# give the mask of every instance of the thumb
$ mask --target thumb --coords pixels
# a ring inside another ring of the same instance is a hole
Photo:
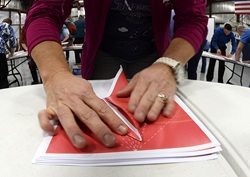
[[[116,93],[116,96],[119,97],[129,97],[131,93],[135,86],[135,81],[132,79],[124,88]]]
[[[54,111],[52,109],[46,108],[48,109],[45,109],[39,112],[38,115],[39,122],[42,129],[51,135],[55,135],[55,133],[52,123],[51,125],[51,120],[53,120],[57,119]]]

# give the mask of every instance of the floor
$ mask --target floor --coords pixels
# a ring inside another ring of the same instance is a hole
[[[223,80],[225,84],[226,84],[229,79],[230,79],[230,83],[232,84],[241,86],[240,79],[240,77],[234,74],[232,78],[231,79],[229,78],[232,76],[232,72],[227,68],[233,68],[233,64],[229,63],[225,63],[226,67]],[[242,82],[242,86],[245,87],[249,87],[250,81],[250,68],[246,67],[244,67]],[[197,70],[197,80],[207,81],[206,80],[206,73],[204,74],[200,72],[201,68],[201,59],[200,61]],[[214,77],[213,82],[217,82],[218,78],[218,61],[216,61],[216,65],[214,71]],[[242,66],[236,65],[235,68],[235,70],[237,74],[241,74],[242,70]],[[207,59],[207,66],[208,68],[209,63],[209,59]],[[207,73],[207,68],[206,70]]]
[[[21,86],[30,85],[31,85],[32,81],[32,78],[29,69],[27,60],[26,62],[19,66],[18,68],[22,75],[22,82],[19,76],[17,76],[21,82]],[[250,81],[250,68],[246,68],[245,67],[242,82],[243,80],[243,86],[245,87],[249,87]],[[201,68],[201,62],[200,60],[197,70],[197,79],[200,80],[205,81],[206,79],[206,73],[204,74],[200,72]],[[226,84],[226,82],[231,76],[231,71],[229,71],[226,67],[224,77],[224,81]],[[234,76],[231,81],[232,84],[236,85],[240,85],[240,80],[238,76]],[[74,60],[74,52],[72,51],[70,51],[69,65],[74,65],[75,61]],[[213,82],[217,82],[218,61],[217,60],[215,71],[214,78]],[[240,73],[242,69],[240,68],[242,67],[238,66],[237,65],[236,70],[239,74]],[[7,79],[9,79],[9,82],[13,81],[15,77],[11,76]],[[18,85],[16,82],[9,87],[17,87]],[[233,67],[233,65],[229,63],[226,63],[227,66],[231,68]],[[18,60],[16,61],[17,63],[23,60],[23,59]],[[207,61],[207,68],[208,66],[209,60],[208,58]]]
[[[18,65],[18,69],[22,76],[22,81],[21,79],[18,75],[16,76],[18,79],[20,83],[20,87],[21,86],[31,85],[32,81],[33,81],[32,78],[29,68],[28,63],[28,61],[25,61],[24,63],[19,66]],[[74,53],[73,51],[70,51],[69,66],[71,66],[75,64]],[[10,83],[16,79],[12,76],[10,76],[8,77],[9,83]],[[16,60],[16,65],[24,60],[25,60],[25,58],[21,58],[21,59]],[[18,85],[16,81],[15,83],[14,83],[9,87],[18,87]],[[40,77],[39,72],[37,70],[37,73],[40,79]]]

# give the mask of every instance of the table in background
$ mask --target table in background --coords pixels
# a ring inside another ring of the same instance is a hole
[[[12,85],[12,84],[17,82],[18,86],[20,86],[21,85],[17,77],[18,75],[20,78],[22,83],[22,80],[23,82],[22,76],[19,70],[18,71],[18,67],[28,60],[28,53],[25,51],[17,51],[19,52],[15,52],[13,56],[8,58],[7,57],[7,61],[11,64],[9,64],[10,68],[9,67],[9,72],[8,76],[13,76],[15,80],[8,84],[11,85]],[[22,58],[22,61],[17,64],[16,65],[16,60],[21,60]]]
[[[240,85],[243,86],[242,81],[245,67],[246,68],[250,68],[250,64],[249,63],[239,62],[235,60],[228,58],[224,57],[211,53],[205,51],[202,53],[202,57],[203,56],[207,58],[214,59],[227,62],[228,63],[229,63],[233,64],[233,68],[231,68],[226,65],[224,66],[232,72],[231,76],[229,78],[226,83],[233,84],[230,82],[234,75],[238,76],[240,80]],[[236,66],[240,66],[241,67],[241,71],[240,74],[236,72]]]
[[[68,45],[63,45],[62,47],[63,51],[68,51],[81,50],[82,49],[82,45],[84,44],[72,44],[74,45],[66,46]]]

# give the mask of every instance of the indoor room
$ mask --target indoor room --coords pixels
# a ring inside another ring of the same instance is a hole
[[[250,177],[250,140],[249,118],[250,88],[250,1],[244,0],[73,0],[0,0],[0,128],[2,135],[0,139],[0,177],[125,177],[129,176],[144,177]]]

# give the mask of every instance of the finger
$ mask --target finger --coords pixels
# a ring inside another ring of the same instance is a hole
[[[55,136],[55,133],[53,125],[51,124],[51,120],[53,120],[55,116],[55,112],[53,110],[46,108],[48,109],[45,109],[41,111],[38,113],[38,117],[40,125],[41,128],[46,132],[53,136],[54,134]]]
[[[128,128],[124,122],[118,117],[106,103],[102,100],[99,100],[98,98],[98,100],[92,103],[92,101],[90,104],[94,110],[95,110],[98,115],[103,121],[104,122],[115,132],[121,135],[123,135],[127,134],[128,130]]]
[[[121,90],[116,93],[116,96],[119,97],[126,97],[130,96],[131,93],[136,84],[137,80],[137,76],[134,76],[132,80],[131,78],[131,81]]]
[[[113,133],[108,127],[101,119],[96,112],[92,109],[91,109],[80,101],[79,101],[77,105],[80,105],[73,108],[72,109],[74,113],[75,111],[76,116],[93,132],[96,136],[105,146],[110,147],[114,146],[116,143],[116,139]],[[111,125],[114,129],[114,125],[112,124]]]
[[[84,138],[82,130],[79,127],[76,122],[74,118],[74,116],[70,109],[66,106],[65,105],[61,105],[54,109],[54,110],[60,121],[67,135],[74,146],[78,148],[83,148],[86,144],[87,143],[85,139]]]
[[[109,128],[109,127],[118,134],[123,135],[127,133],[128,129],[127,127],[119,117],[111,110],[106,103],[96,96],[91,92],[90,91],[87,95],[88,96],[83,97],[83,101],[79,99],[73,98],[69,98],[67,102],[66,103],[75,114],[97,137],[105,146],[110,147],[114,146],[116,143],[116,139],[113,133]]]
[[[94,94],[93,90],[89,90],[89,92],[82,98],[85,103],[92,109],[96,112],[96,114],[95,118],[102,119],[102,121],[108,125],[113,131],[121,135],[123,135],[127,134],[128,130],[128,128],[125,124],[112,110],[105,102]],[[73,107],[71,108],[75,110],[75,112],[80,112],[84,110],[82,110],[82,106],[78,106],[83,104],[79,103],[78,103]],[[71,103],[73,102],[72,100]]]
[[[168,99],[166,102],[162,100],[159,96],[156,96],[155,100],[149,111],[147,115],[147,119],[150,121],[154,121],[157,120],[157,119],[161,112],[164,107],[168,104]],[[165,93],[164,95],[166,95]]]
[[[144,120],[146,116],[150,121],[152,121],[156,120],[163,107],[163,104],[161,99],[157,97],[158,93],[164,93],[166,92],[166,88],[163,86],[167,84],[154,82],[152,83],[151,83],[141,99],[140,103],[136,109],[134,116],[136,119],[137,120]]]
[[[123,97],[130,96],[129,102],[128,105],[128,111],[132,113],[134,113],[136,109],[139,104],[142,97],[147,88],[148,83],[145,81],[147,81],[145,78],[145,80],[141,77],[139,81],[138,77],[139,79],[139,74],[138,74],[134,76],[124,89],[116,93],[118,94],[115,94],[119,97]],[[144,120],[139,120],[141,121],[145,120],[143,119]],[[137,86],[140,85],[140,87]]]
[[[131,93],[128,105],[128,109],[130,112],[135,114],[136,111],[141,101],[141,100],[145,93],[147,89],[149,84],[147,80],[141,77],[140,80],[136,81],[135,79],[136,84],[133,87],[133,91]],[[136,120],[140,122],[143,122],[145,118],[145,112],[140,112],[138,111],[136,116],[134,115]],[[149,101],[152,101],[150,98]]]
[[[170,96],[168,100],[168,102],[165,107],[164,107],[162,112],[163,116],[167,117],[172,115],[173,112],[175,107],[174,96]]]
[[[158,117],[161,112],[163,113],[161,114],[165,117],[171,116],[173,112],[175,105],[175,103],[173,97],[169,96],[171,97],[168,97],[168,99],[166,103],[165,103],[159,98],[160,97],[156,98],[156,100],[154,104],[151,108],[147,116],[147,118],[149,121],[153,121],[157,120]],[[158,109],[161,107],[162,107],[162,111]]]

